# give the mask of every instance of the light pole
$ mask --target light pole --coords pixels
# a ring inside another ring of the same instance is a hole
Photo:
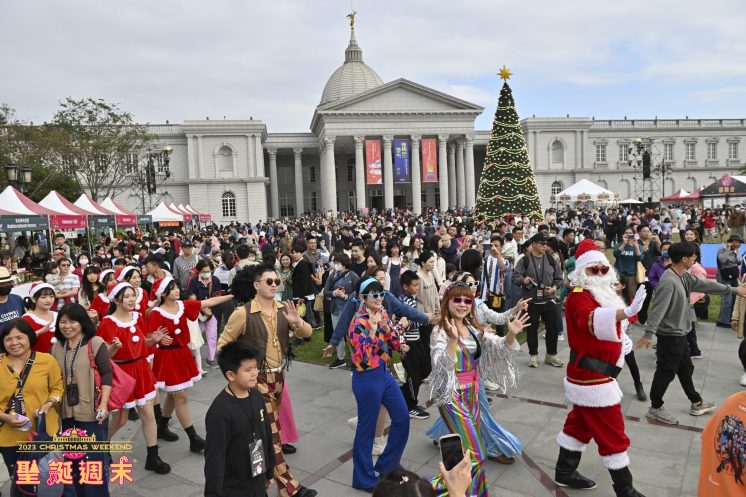
[[[26,166],[19,168],[16,164],[11,162],[6,164],[5,167],[8,183],[16,188],[23,193],[26,193],[28,186],[31,182],[32,176],[32,171],[30,167]]]
[[[146,193],[148,196],[148,209],[152,209],[152,197],[157,191],[157,181],[159,174],[166,180],[170,178],[170,157],[173,151],[172,147],[167,145],[161,149],[153,147],[148,147],[146,156],[147,160],[145,167],[139,170],[135,183],[140,187],[142,212],[144,215],[146,212],[145,199]]]

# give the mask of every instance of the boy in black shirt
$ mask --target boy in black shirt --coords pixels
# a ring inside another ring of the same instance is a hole
[[[275,460],[270,422],[261,393],[256,389],[258,370],[255,351],[244,342],[236,341],[225,345],[218,354],[217,361],[221,370],[228,381],[228,385],[215,398],[206,415],[206,443],[204,451],[205,459],[205,497],[266,497],[266,490],[272,483]]]

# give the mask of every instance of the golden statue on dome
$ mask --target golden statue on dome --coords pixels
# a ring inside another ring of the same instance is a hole
[[[353,10],[353,11],[346,16],[349,20],[350,18],[350,27],[353,31],[354,29],[355,17],[357,13],[357,12]]]

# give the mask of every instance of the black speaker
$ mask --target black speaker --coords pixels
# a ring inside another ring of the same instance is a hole
[[[651,161],[650,154],[646,149],[642,155],[643,171],[643,179],[649,179],[651,175]]]

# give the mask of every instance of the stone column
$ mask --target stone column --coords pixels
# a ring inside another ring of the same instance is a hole
[[[196,153],[194,145],[195,141],[194,139],[194,135],[189,134],[187,137],[187,149],[188,171],[188,178],[192,179],[196,177],[196,164],[195,159]]]
[[[302,215],[304,211],[304,196],[303,187],[302,164],[302,148],[293,148],[294,156],[294,173],[295,195],[295,202],[296,204],[295,215],[298,216]]]
[[[247,171],[248,177],[256,177],[256,155],[254,152],[254,142],[253,135],[246,135],[247,147]]]
[[[465,164],[466,186],[466,198],[465,196],[466,207],[473,208],[476,202],[476,183],[474,157],[474,151],[473,147],[474,143],[474,135],[466,135],[465,140]]]
[[[366,183],[364,157],[364,137],[356,136],[354,137],[355,155],[355,180],[356,202],[356,207],[359,212],[366,207]]]
[[[456,163],[457,185],[457,205],[463,208],[466,204],[466,183],[464,157],[464,144],[463,140],[458,140],[456,146]]]
[[[448,209],[457,206],[457,180],[456,176],[455,153],[456,149],[455,144],[452,143],[448,145],[448,169],[449,197]]]
[[[198,179],[205,179],[204,172],[203,144],[202,136],[197,136],[197,161]]]
[[[394,192],[393,175],[392,152],[392,144],[393,136],[387,135],[389,136],[383,136],[383,148],[382,152],[383,156],[383,173],[384,195],[384,209],[393,209],[394,205]]]
[[[276,219],[280,217],[279,195],[279,191],[277,167],[277,162],[276,158],[277,152],[277,148],[267,148],[269,159],[270,186],[271,206],[271,216]]]
[[[422,208],[421,202],[422,194],[420,156],[420,136],[413,135],[410,137],[411,141],[411,167],[412,189],[412,206],[413,212],[417,215],[421,214]]]
[[[255,143],[256,161],[256,173],[257,177],[265,177],[266,175],[264,164],[264,159],[263,146],[262,142],[261,135],[255,135],[254,138]]]
[[[327,136],[324,140],[326,152],[326,170],[324,175],[322,175],[324,188],[324,194],[325,200],[322,204],[324,209],[337,212],[337,196],[336,173],[335,155],[334,150],[335,136]]]
[[[438,135],[439,147],[438,155],[439,173],[440,209],[444,211],[448,209],[449,201],[449,184],[447,160],[447,145],[448,135]]]

